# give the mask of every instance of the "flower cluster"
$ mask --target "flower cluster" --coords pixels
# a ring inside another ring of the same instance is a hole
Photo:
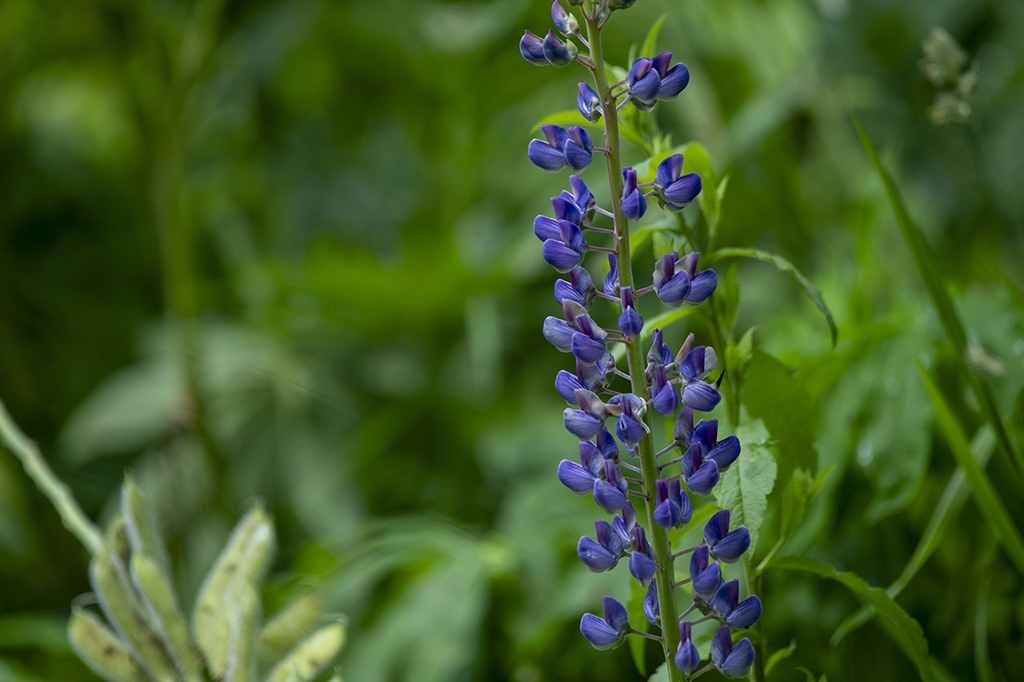
[[[696,676],[700,658],[693,640],[693,625],[713,619],[721,626],[713,636],[710,665],[730,677],[744,676],[752,663],[755,650],[746,638],[734,646],[731,632],[750,628],[761,615],[761,601],[752,595],[741,601],[738,580],[725,581],[721,565],[738,561],[751,544],[747,527],[730,528],[730,512],[725,508],[708,518],[699,545],[673,553],[666,530],[686,527],[694,516],[693,496],[707,496],[742,452],[736,435],[718,439],[718,420],[697,418],[696,413],[712,411],[721,400],[716,383],[709,380],[719,361],[712,347],[696,345],[691,333],[674,354],[661,329],[647,330],[638,308],[641,297],[652,293],[668,306],[699,305],[715,292],[717,277],[713,270],[698,271],[698,253],[668,253],[657,259],[649,286],[637,289],[633,282],[626,220],[639,220],[646,214],[648,198],[654,197],[662,209],[677,213],[702,191],[697,173],[683,174],[684,157],[677,153],[660,162],[653,182],[641,183],[634,168],[619,169],[617,151],[595,148],[585,128],[542,125],[543,138],[529,142],[528,157],[536,166],[553,173],[566,167],[581,173],[598,153],[607,154],[612,200],[611,211],[598,205],[592,192],[577,174],[569,177],[569,188],[551,199],[552,215],[538,215],[533,223],[544,261],[567,277],[556,281],[553,292],[562,314],[546,318],[542,335],[561,352],[573,355],[575,372],[562,369],[555,378],[555,390],[568,403],[562,417],[565,428],[579,440],[578,459],[562,459],[557,468],[557,477],[574,495],[589,496],[612,520],[596,519],[594,537],[581,536],[576,547],[579,558],[593,572],[611,571],[625,558],[630,575],[646,590],[645,619],[662,629],[661,637],[632,629],[625,606],[604,596],[603,617],[588,613],[581,618],[580,631],[599,650],[620,645],[630,633],[659,639],[683,677]],[[574,60],[592,69],[596,88],[585,82],[578,85],[577,107],[590,123],[611,119],[628,100],[644,112],[659,102],[673,99],[688,85],[689,72],[684,64],[671,65],[671,52],[636,59],[622,82],[609,87],[604,76],[599,43],[600,31],[612,11],[633,5],[627,1],[595,3],[593,16],[583,12],[592,46],[580,34],[580,23],[556,1],[551,14],[562,41],[551,31],[544,40],[527,31],[519,46],[524,57],[533,64],[562,66]],[[652,412],[673,420],[672,439],[661,452],[653,452]],[[591,250],[607,253],[607,270],[600,291],[584,262]],[[690,553],[689,578],[672,582],[675,559]],[[675,592],[688,584],[692,605],[680,615],[675,607]],[[613,344],[625,346],[627,371],[617,368]],[[609,315],[593,309],[599,299],[607,300],[615,311]],[[647,524],[640,522],[631,497],[642,500]],[[613,219],[614,230],[594,225],[601,216]],[[592,50],[589,58],[579,54],[574,37]],[[645,356],[640,345],[648,332],[651,342]],[[614,328],[598,321],[606,317],[617,320]],[[592,243],[611,236],[611,247]],[[702,615],[695,620],[685,620],[693,610]],[[672,622],[662,622],[670,608]]]

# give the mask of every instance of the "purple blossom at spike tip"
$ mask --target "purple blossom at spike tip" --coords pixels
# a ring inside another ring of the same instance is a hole
[[[692,624],[688,621],[681,621],[679,624],[680,636],[680,643],[675,654],[674,659],[676,666],[688,676],[698,667],[700,660],[699,654],[695,646],[692,641]]]
[[[643,605],[644,614],[647,621],[652,625],[658,626],[660,623],[660,606],[658,601],[657,582],[652,580],[648,586]]]
[[[623,168],[624,186],[621,199],[622,211],[627,218],[634,220],[638,220],[646,213],[646,200],[642,192],[637,186],[637,175],[635,170],[631,167]]]
[[[604,293],[609,296],[617,297],[617,290],[619,285],[618,278],[618,273],[617,260],[615,254],[608,254],[609,271],[605,278],[603,288]]]
[[[623,641],[630,630],[627,611],[623,605],[610,597],[603,597],[604,619],[588,613],[582,617],[580,627],[581,632],[596,649],[603,650],[616,646]]]
[[[556,36],[554,31],[549,31],[542,44],[544,55],[548,62],[554,66],[559,67],[565,66],[572,62],[577,56],[578,49],[572,41],[563,41]]]
[[[654,186],[655,192],[661,206],[673,212],[679,212],[695,198],[700,193],[702,186],[700,176],[696,173],[681,174],[684,158],[682,154],[676,154],[667,158],[660,163],[657,169]]]
[[[555,0],[551,8],[551,13],[553,24],[560,33],[565,36],[572,36],[579,32],[579,24],[575,17],[566,11],[557,0]]]
[[[704,540],[713,556],[727,563],[732,563],[739,559],[750,545],[750,533],[744,525],[729,533],[729,524],[730,514],[727,508],[714,514],[709,520],[705,527],[704,534]]]
[[[726,676],[732,678],[739,678],[746,677],[753,662],[755,654],[753,646],[748,638],[744,637],[734,646],[732,642],[732,637],[728,627],[722,626],[713,637],[710,652],[713,665]]]
[[[539,66],[546,66],[550,64],[544,54],[543,41],[540,37],[527,30],[524,35],[519,44],[519,48],[522,56],[528,61]]]
[[[693,442],[700,447],[702,456],[706,459],[716,461],[720,471],[725,471],[738,457],[741,451],[741,445],[737,436],[731,435],[720,441],[717,439],[718,427],[718,419],[706,420],[701,420],[692,431]]]
[[[644,325],[644,321],[634,307],[634,298],[632,288],[623,286],[620,290],[620,298],[623,310],[619,318],[619,329],[628,337],[635,337],[639,335]]]
[[[595,124],[599,122],[603,115],[600,99],[597,93],[586,82],[580,82],[578,86],[577,104],[580,114],[589,121]]]

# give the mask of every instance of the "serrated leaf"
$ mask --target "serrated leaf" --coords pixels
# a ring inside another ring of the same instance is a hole
[[[919,623],[908,614],[879,587],[871,587],[859,576],[851,572],[838,572],[828,564],[803,557],[783,557],[773,561],[773,568],[806,571],[841,583],[853,592],[856,596],[875,609],[881,617],[888,633],[900,647],[917,669],[922,681],[931,682],[932,677],[927,640]]]
[[[719,507],[730,510],[730,524],[733,529],[741,525],[747,526],[751,536],[750,555],[756,550],[759,531],[764,519],[767,508],[767,497],[773,489],[777,468],[775,457],[766,446],[768,434],[762,422],[755,420],[739,427],[736,434],[741,441],[742,451],[736,462],[724,473],[715,489],[715,498]]]
[[[1024,540],[987,475],[973,455],[959,422],[932,377],[919,362],[919,370],[929,396],[935,408],[937,425],[945,437],[958,464],[964,471],[965,477],[975,502],[996,538],[1020,574],[1024,576]]]
[[[838,337],[838,329],[832,314],[816,285],[793,265],[789,260],[781,256],[757,249],[747,248],[726,248],[713,252],[710,259],[713,263],[723,259],[735,257],[745,257],[763,261],[773,265],[782,272],[788,274],[800,284],[807,296],[824,316],[828,327],[832,346],[835,347]]]
[[[741,386],[741,400],[751,418],[761,420],[777,443],[782,461],[812,472],[817,468],[817,455],[814,445],[816,436],[812,416],[815,412],[813,401],[808,391],[793,378],[789,369],[773,357],[758,349],[754,349],[744,374]]]

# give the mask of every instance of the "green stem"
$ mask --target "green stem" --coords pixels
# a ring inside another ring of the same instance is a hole
[[[35,444],[17,427],[0,399],[0,441],[20,459],[27,473],[37,486],[50,500],[61,517],[65,526],[79,539],[92,556],[101,551],[104,545],[103,536],[98,528],[85,514],[75,499],[67,485],[60,480],[48,465]]]
[[[672,585],[674,581],[674,563],[667,531],[654,521],[655,487],[658,471],[650,428],[650,412],[644,414],[644,421],[648,428],[634,450],[639,460],[643,479],[643,490],[648,496],[645,504],[647,515],[647,532],[657,564],[662,567],[656,571],[659,605],[662,628],[662,644],[670,682],[683,682],[684,676],[672,661],[679,644],[678,617]],[[635,288],[630,257],[628,223],[621,206],[623,179],[620,158],[620,142],[615,101],[611,94],[604,65],[599,18],[586,20],[591,58],[595,66],[594,74],[604,116],[606,159],[610,186],[614,227],[614,239],[621,286]],[[646,401],[650,398],[645,376],[645,361],[639,338],[635,337],[628,343],[626,355],[633,393]],[[583,10],[588,17],[594,12],[593,2],[586,0]]]

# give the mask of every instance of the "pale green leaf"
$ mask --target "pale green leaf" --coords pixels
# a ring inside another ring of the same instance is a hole
[[[772,491],[777,471],[775,456],[767,448],[768,433],[759,419],[740,426],[736,433],[742,445],[742,451],[738,460],[724,473],[715,489],[716,502],[722,508],[731,510],[730,520],[732,529],[745,524],[751,535],[750,553],[756,549],[759,531],[767,511],[767,497]]]
[[[796,649],[797,645],[796,640],[791,640],[789,646],[784,648],[778,649],[769,656],[765,664],[764,673],[767,676],[775,666],[781,661],[792,656]]]
[[[639,50],[639,56],[644,57],[651,57],[655,56],[657,39],[661,27],[667,16],[663,14],[654,22]]]

